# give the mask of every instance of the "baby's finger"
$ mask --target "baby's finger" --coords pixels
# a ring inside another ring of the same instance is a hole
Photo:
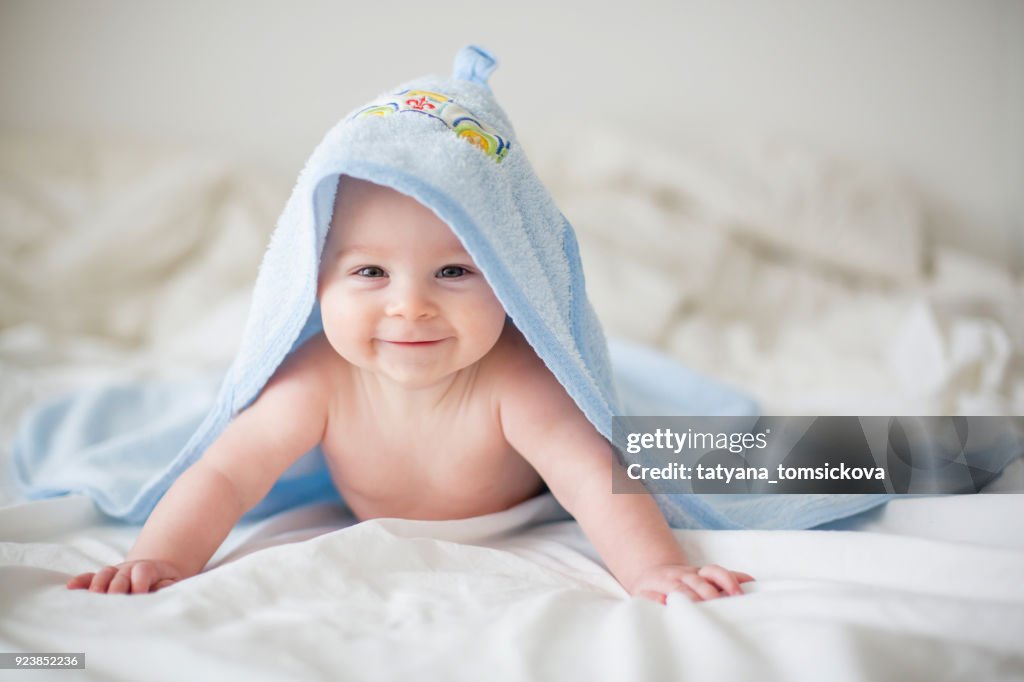
[[[107,590],[109,594],[127,594],[130,590],[131,585],[127,569],[120,569],[114,576],[110,582]]]
[[[77,575],[72,578],[65,584],[68,589],[81,589],[88,588],[95,574],[91,572]]]
[[[174,580],[176,579],[166,578],[157,582],[153,587],[151,591],[155,591],[154,592],[169,586],[178,581]]]
[[[680,581],[676,580],[670,590],[672,592],[681,594],[687,597],[690,601],[695,602],[701,601],[701,597],[688,586],[684,584]]]
[[[140,562],[133,566],[131,572],[131,592],[134,594],[147,593],[151,590],[152,584],[157,577],[156,569],[152,564],[145,562]]]
[[[701,567],[698,572],[699,575],[713,582],[724,591],[728,594],[733,595],[743,594],[738,582],[731,572],[718,565],[711,564]]]
[[[738,582],[742,583],[752,581],[756,581],[756,579],[748,574],[742,572],[736,571],[731,571],[732,574],[738,578]]]
[[[636,593],[636,596],[650,600],[664,605],[666,601],[666,595],[660,592],[649,590],[641,590]]]
[[[116,568],[112,566],[106,566],[94,575],[89,590],[92,592],[105,593],[111,580],[117,572]]]
[[[701,576],[691,573],[680,577],[679,581],[691,589],[698,595],[700,599],[708,600],[717,598],[721,596],[717,587]]]

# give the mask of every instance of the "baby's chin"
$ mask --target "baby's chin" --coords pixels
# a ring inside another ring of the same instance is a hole
[[[448,340],[435,347],[412,348],[394,347],[378,342],[358,348],[350,347],[343,352],[335,346],[335,350],[350,366],[402,389],[411,390],[427,389],[450,381],[454,375],[479,363],[494,347],[469,349],[454,347],[454,340]]]
[[[377,375],[395,385],[410,390],[425,389],[448,382],[455,376],[478,365],[487,353],[454,353],[450,354],[440,353],[438,357],[431,358],[429,352],[425,352],[423,357],[414,357],[418,354],[414,350],[405,357],[406,353],[382,353],[369,360],[361,369]]]

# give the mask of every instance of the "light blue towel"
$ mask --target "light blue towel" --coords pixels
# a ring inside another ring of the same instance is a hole
[[[471,46],[459,51],[451,78],[427,77],[407,83],[350,114],[329,131],[302,171],[269,243],[255,286],[252,306],[238,353],[218,389],[216,383],[150,384],[109,387],[67,396],[33,411],[23,424],[13,448],[15,477],[30,498],[80,492],[90,495],[105,514],[131,522],[143,522],[175,479],[209,447],[232,418],[255,399],[287,354],[322,328],[315,292],[320,255],[331,218],[340,173],[394,188],[431,208],[454,230],[486,277],[510,317],[595,427],[610,440],[613,414],[756,414],[757,404],[740,393],[679,366],[658,353],[626,343],[615,343],[610,357],[604,335],[587,298],[574,232],[524,157],[506,116],[485,82],[497,63],[487,51]],[[806,528],[853,514],[885,501],[888,496],[721,496],[677,495],[657,497],[669,521],[677,527],[737,528],[758,527]],[[260,517],[302,503],[338,498],[318,448],[297,462],[247,516]]]

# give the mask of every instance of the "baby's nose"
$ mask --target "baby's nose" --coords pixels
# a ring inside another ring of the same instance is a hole
[[[433,317],[436,313],[436,307],[430,296],[419,287],[412,285],[393,287],[393,293],[385,308],[385,313],[389,316],[411,319],[419,319]]]

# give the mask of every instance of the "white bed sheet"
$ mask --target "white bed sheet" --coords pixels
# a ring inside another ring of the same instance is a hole
[[[574,521],[560,521],[557,505],[546,495],[499,514],[461,521],[421,522],[387,519],[353,525],[336,506],[310,506],[236,528],[204,574],[151,595],[115,596],[65,590],[68,576],[122,558],[138,529],[104,521],[87,499],[77,496],[12,505],[0,510],[0,651],[84,651],[87,670],[59,673],[60,679],[336,679],[661,680],[665,679],[852,680],[1024,679],[1024,495],[984,495],[899,500],[861,520],[859,531],[675,531],[691,560],[716,562],[752,573],[759,580],[744,586],[746,594],[697,604],[673,596],[665,606],[628,597],[602,566]]]

